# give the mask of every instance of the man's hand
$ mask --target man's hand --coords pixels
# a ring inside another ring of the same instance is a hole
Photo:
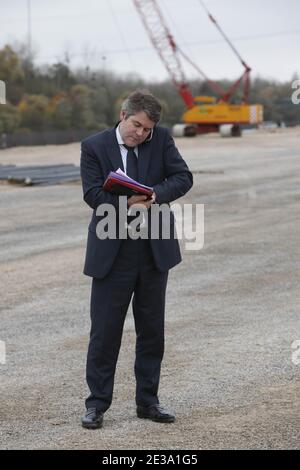
[[[144,195],[135,195],[130,197],[127,202],[129,208],[133,205],[142,206],[146,208],[147,209],[149,209],[151,205],[155,202],[156,196],[154,192],[151,197],[151,199],[148,199],[148,197]]]

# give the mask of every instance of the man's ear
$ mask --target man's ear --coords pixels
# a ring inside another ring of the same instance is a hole
[[[121,110],[120,113],[120,120],[123,121],[126,117],[126,112],[123,110]]]

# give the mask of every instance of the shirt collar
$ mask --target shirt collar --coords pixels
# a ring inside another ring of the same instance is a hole
[[[116,137],[119,145],[124,145],[124,142],[121,136],[119,128],[120,124],[116,127]]]

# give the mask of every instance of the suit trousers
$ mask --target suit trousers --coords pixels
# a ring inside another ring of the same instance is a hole
[[[147,406],[159,403],[158,392],[161,364],[164,352],[164,324],[165,300],[168,272],[159,272],[155,266],[149,240],[127,238],[122,241],[120,249],[112,268],[106,277],[102,279],[93,278],[91,294],[91,328],[87,359],[86,378],[91,393],[86,400],[86,408],[95,407],[105,412],[111,404],[112,400],[115,372],[126,314],[132,297],[132,305],[136,334],[135,362],[134,369],[136,380],[136,405]]]

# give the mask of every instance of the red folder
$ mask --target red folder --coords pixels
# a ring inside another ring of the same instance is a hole
[[[108,191],[117,195],[124,195],[128,196],[137,195],[146,195],[149,199],[153,193],[153,188],[142,184],[125,175],[115,172],[110,172],[107,178],[104,183],[103,188]]]

